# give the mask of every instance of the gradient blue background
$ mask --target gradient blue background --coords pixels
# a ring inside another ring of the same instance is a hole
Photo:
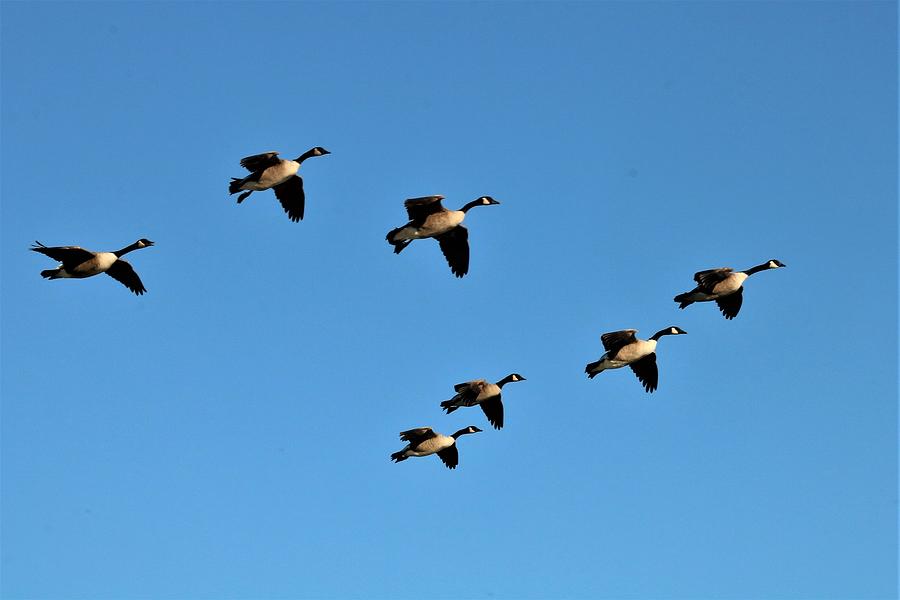
[[[2,595],[7,598],[894,598],[897,571],[897,8],[892,2],[714,3],[2,3]],[[452,208],[485,193],[503,204],[470,212],[471,272],[463,281],[452,278],[435,242],[419,242],[395,257],[383,234],[405,221],[402,199],[435,192]],[[308,201],[305,221],[290,223],[271,193],[258,193],[238,207],[225,189],[242,156],[275,148],[292,157],[317,144],[334,153],[303,165]],[[129,256],[149,291],[138,299],[110,278],[47,282],[37,275],[55,263],[26,249],[32,241],[115,250],[142,236],[158,244]],[[647,336],[671,324],[690,333],[661,341],[659,391],[646,395],[627,368],[587,380],[582,368],[601,354],[600,333],[630,327]],[[740,317],[727,323],[710,303],[679,311],[671,296],[690,288],[694,271],[721,266],[746,268],[772,258],[789,266],[751,278]],[[529,379],[505,388],[506,428],[493,432],[477,408],[444,416],[438,407],[459,380],[498,379],[515,370]],[[400,430],[427,424],[448,433],[471,423],[486,431],[460,441],[460,468],[451,473],[434,457],[390,464]]]

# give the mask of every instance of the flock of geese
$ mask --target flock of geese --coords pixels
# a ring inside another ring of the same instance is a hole
[[[388,232],[386,239],[398,255],[414,240],[432,238],[437,241],[453,275],[460,278],[468,274],[469,264],[468,230],[462,224],[468,211],[474,207],[500,204],[489,196],[482,196],[464,205],[458,210],[447,210],[441,203],[443,196],[433,195],[405,200],[408,223]],[[304,218],[305,196],[302,179],[297,173],[305,159],[331,154],[317,145],[293,160],[279,158],[275,151],[244,157],[239,164],[251,173],[243,178],[231,178],[229,194],[240,193],[237,200],[238,205],[255,191],[272,190],[291,221],[298,222]],[[145,294],[146,289],[134,268],[121,257],[133,251],[153,246],[154,242],[143,238],[121,249],[111,252],[95,252],[76,246],[49,247],[37,241],[31,249],[59,262],[58,268],[41,271],[41,276],[48,279],[85,278],[105,273],[137,295]],[[678,327],[671,326],[660,330],[646,340],[637,338],[635,328],[601,334],[601,340],[605,353],[596,361],[586,365],[585,372],[591,379],[603,371],[629,366],[648,394],[658,388],[656,351],[659,340],[665,335],[682,335],[688,333]],[[725,318],[729,320],[738,316],[743,300],[743,286],[747,278],[756,273],[785,266],[781,261],[773,259],[742,271],[722,267],[694,273],[695,288],[674,297],[681,310],[696,302],[715,302]],[[526,380],[521,374],[513,373],[494,383],[481,379],[456,384],[454,397],[439,404],[449,414],[460,408],[479,406],[490,424],[499,431],[504,425],[504,414],[501,393],[505,384]],[[449,469],[455,469],[459,461],[456,443],[460,436],[482,432],[477,426],[468,426],[448,436],[425,426],[400,432],[400,439],[408,445],[389,456],[394,462],[436,454]]]

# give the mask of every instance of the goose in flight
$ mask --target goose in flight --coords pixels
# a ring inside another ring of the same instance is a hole
[[[695,302],[715,301],[726,320],[730,320],[737,316],[742,305],[743,284],[747,278],[756,273],[762,271],[786,266],[780,260],[773,259],[743,271],[734,271],[730,268],[720,268],[702,271],[695,273],[694,280],[698,285],[693,290],[675,296],[674,301],[679,303],[679,308],[683,309]]]
[[[661,330],[656,333],[648,340],[642,340],[635,337],[637,330],[633,329],[604,333],[600,338],[606,352],[598,361],[586,365],[585,371],[590,379],[605,370],[621,368],[628,365],[635,374],[647,392],[651,393],[657,389],[658,383],[658,372],[656,360],[656,348],[659,339],[666,335],[676,335],[688,333],[678,327],[672,326]]]
[[[330,154],[328,150],[317,146],[304,153],[294,160],[282,159],[278,157],[278,152],[272,151],[246,157],[240,161],[240,165],[250,171],[250,175],[243,178],[232,178],[229,187],[229,194],[234,194],[244,190],[239,196],[237,202],[239,204],[254,191],[263,191],[271,188],[290,219],[295,222],[304,219],[305,197],[302,178],[297,173],[302,163],[308,158]]]
[[[467,274],[469,266],[468,230],[462,224],[468,210],[476,206],[496,205],[500,203],[489,196],[483,196],[466,204],[459,210],[448,210],[442,206],[441,201],[444,197],[440,195],[408,199],[404,202],[410,221],[406,224],[390,231],[385,238],[394,248],[394,253],[398,254],[415,239],[433,238],[437,240],[453,274],[460,278]]]
[[[151,241],[143,238],[128,246],[113,252],[93,252],[77,246],[48,247],[37,241],[31,249],[36,252],[43,254],[62,263],[55,269],[41,271],[41,276],[48,279],[69,278],[85,278],[104,273],[117,280],[137,295],[142,295],[147,291],[131,264],[120,258],[133,250],[149,247],[155,244]]]
[[[495,429],[502,429],[504,422],[504,410],[501,398],[501,391],[504,385],[511,382],[518,382],[526,379],[522,376],[514,372],[495,383],[491,383],[483,379],[479,379],[457,384],[454,388],[457,394],[449,400],[441,402],[440,406],[449,414],[462,407],[480,406],[488,420]]]
[[[455,469],[458,464],[458,452],[456,444],[457,439],[463,435],[476,433],[483,431],[475,426],[469,426],[458,431],[449,436],[438,433],[429,427],[417,428],[401,432],[399,437],[403,441],[408,442],[407,446],[391,455],[391,461],[400,462],[410,457],[428,456],[432,454],[437,454],[441,461],[450,469]]]

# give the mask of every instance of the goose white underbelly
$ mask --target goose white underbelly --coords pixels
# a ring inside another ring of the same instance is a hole
[[[118,259],[114,253],[108,252],[98,252],[90,259],[82,263],[68,271],[61,269],[58,275],[59,277],[82,278],[92,276],[101,273],[106,272]]]
[[[409,456],[427,456],[438,452],[452,446],[455,442],[453,437],[440,435],[424,441],[415,448],[410,448],[405,454]]]
[[[411,224],[399,228],[391,233],[391,241],[395,242],[436,237],[456,227],[461,224],[466,215],[461,211],[447,211],[430,215],[422,226],[416,227]]]
[[[637,340],[636,342],[626,345],[618,351],[613,362],[622,363],[617,366],[621,367],[636,361],[654,352],[657,345],[657,340]],[[612,368],[619,368],[617,367],[609,367]]]
[[[249,180],[241,185],[241,189],[256,191],[261,191],[269,189],[282,183],[295,175],[298,171],[300,165],[294,161],[284,160],[280,164],[269,167],[262,174],[258,181],[253,181]]]
[[[746,273],[740,272],[736,272],[717,284],[713,288],[713,293],[710,299],[731,294],[737,292],[741,287],[748,276]]]
[[[410,226],[405,226],[395,231],[391,236],[391,240],[395,242],[418,239],[426,236],[419,235],[419,231],[417,228]]]
[[[462,211],[446,211],[430,215],[425,222],[417,231],[417,237],[434,237],[446,232],[458,226],[463,222],[465,215]]]
[[[617,369],[626,366],[628,362],[617,360],[612,360],[608,358],[608,353],[603,355],[598,363],[592,370],[594,372],[599,372],[603,370],[613,369]]]

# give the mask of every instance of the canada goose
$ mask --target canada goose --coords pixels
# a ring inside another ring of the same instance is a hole
[[[302,163],[308,158],[330,154],[328,150],[317,146],[307,151],[294,160],[280,159],[277,152],[272,151],[246,157],[240,161],[241,166],[252,172],[244,178],[232,178],[228,191],[232,195],[242,190],[247,190],[238,197],[237,203],[239,204],[254,191],[272,189],[290,219],[295,222],[304,219],[305,196],[302,179],[297,173]]]
[[[456,432],[449,437],[435,432],[429,427],[418,428],[400,432],[400,439],[408,443],[406,447],[390,456],[393,462],[400,462],[412,456],[427,456],[436,453],[444,464],[450,469],[455,469],[458,464],[458,451],[456,445],[457,439],[463,435],[476,433],[483,431],[475,426],[470,426]]]
[[[476,206],[496,205],[500,203],[489,196],[483,196],[464,205],[461,209],[454,211],[448,210],[441,205],[441,201],[444,197],[439,195],[408,199],[404,202],[410,221],[403,226],[392,230],[386,236],[387,241],[394,246],[394,253],[398,254],[414,239],[436,238],[454,276],[461,278],[467,274],[469,265],[468,231],[462,224],[468,210]]]
[[[139,277],[130,264],[120,258],[129,252],[154,245],[152,241],[143,238],[130,245],[115,252],[93,252],[77,246],[48,247],[37,241],[31,250],[45,255],[61,263],[59,268],[41,271],[41,276],[48,279],[67,278],[84,278],[93,276],[101,273],[105,273],[120,282],[137,295],[142,295],[146,291]]]
[[[628,365],[635,374],[647,392],[651,393],[658,388],[658,372],[655,352],[658,341],[662,336],[684,334],[688,333],[678,327],[672,326],[661,330],[656,333],[648,340],[641,340],[634,337],[637,330],[631,329],[601,334],[601,340],[606,352],[598,361],[587,364],[585,371],[590,379],[605,370],[620,368]]]
[[[524,377],[514,372],[496,383],[490,383],[483,379],[474,380],[458,384],[454,387],[457,394],[449,400],[441,402],[440,406],[449,414],[461,407],[467,407],[479,405],[493,427],[498,430],[502,429],[504,420],[504,411],[501,399],[501,389],[506,383],[524,381]]]
[[[674,301],[680,303],[678,308],[683,309],[695,302],[703,302],[715,300],[720,310],[726,319],[730,320],[737,316],[742,305],[743,282],[750,276],[761,271],[778,268],[787,266],[778,260],[773,259],[744,271],[735,272],[730,268],[720,268],[702,271],[695,273],[694,278],[698,285],[693,290],[674,296]]]

